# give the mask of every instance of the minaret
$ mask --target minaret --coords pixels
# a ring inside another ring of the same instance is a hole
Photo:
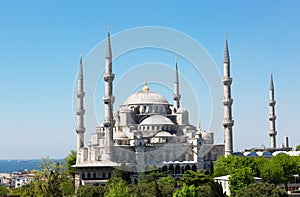
[[[289,140],[287,134],[284,139],[285,143],[285,147],[288,148],[289,148]]]
[[[269,104],[270,112],[269,116],[270,126],[270,133],[269,131],[270,139],[270,147],[272,148],[276,148],[276,137],[277,133],[275,123],[276,118],[275,111],[275,107],[276,101],[274,99],[274,90],[273,77],[271,73],[270,86],[270,97]]]
[[[82,58],[82,54],[80,54],[80,67],[78,75],[77,97],[77,110],[76,115],[77,113],[77,126],[76,130],[77,134],[77,155],[80,151],[80,149],[84,147],[84,135],[85,131],[84,122],[84,114],[85,112],[83,104],[83,99],[85,95],[85,93],[83,90],[83,73]]]
[[[226,35],[226,39],[224,55],[224,76],[222,80],[224,87],[224,96],[223,100],[224,110],[224,121],[223,119],[224,133],[225,152],[225,156],[232,155],[233,151],[233,145],[232,128],[234,124],[234,122],[232,118],[232,108],[233,100],[231,97],[231,87],[232,79],[230,76],[230,62],[228,46],[228,42],[227,33]]]
[[[177,58],[176,60],[176,69],[175,73],[174,86],[174,93],[173,97],[174,103],[174,107],[177,111],[180,106],[180,101],[181,95],[179,93],[179,82],[178,73]]]
[[[105,87],[105,94],[103,98],[103,99],[105,106],[105,118],[103,122],[103,126],[105,127],[105,154],[104,158],[107,160],[113,160],[113,129],[114,125],[113,112],[113,105],[115,98],[114,100],[113,91],[113,81],[115,76],[112,72],[112,53],[111,49],[110,32],[110,27],[108,27],[108,34],[106,46],[106,54],[105,61],[106,67],[104,75]]]

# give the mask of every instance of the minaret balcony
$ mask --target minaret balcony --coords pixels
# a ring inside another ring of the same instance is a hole
[[[275,106],[276,102],[275,100],[269,100],[269,106]]]
[[[103,125],[104,127],[108,127],[112,125],[111,123],[112,122],[107,119],[104,119],[103,121]]]
[[[271,121],[276,120],[276,115],[269,115],[269,120]]]
[[[76,114],[79,115],[84,115],[85,111],[84,109],[77,109]]]
[[[104,105],[105,104],[111,104],[109,103],[113,104],[115,100],[115,97],[113,96],[108,96],[107,95],[103,96]]]
[[[81,91],[77,91],[77,97],[79,98],[83,98],[85,96],[85,92]]]
[[[78,133],[84,133],[85,132],[85,128],[83,127],[79,127],[81,128],[77,128],[76,131]]]
[[[110,73],[112,74],[105,73],[103,76],[105,82],[112,82],[114,80],[115,76],[115,74]]]
[[[108,127],[112,126],[113,127],[115,122],[116,121],[112,120],[111,121],[106,118],[103,120],[103,125],[104,127]]]
[[[224,119],[223,122],[223,126],[229,127],[227,126],[233,126],[234,124],[234,120],[228,119]]]
[[[233,99],[229,98],[225,98],[227,99],[223,99],[222,102],[224,106],[231,106],[233,102]]]
[[[224,77],[222,80],[223,84],[226,85],[231,85],[232,81],[232,78],[230,77]]]
[[[271,130],[269,133],[270,136],[276,136],[277,135],[277,131]]]
[[[173,96],[173,100],[179,101],[181,97],[181,95],[174,94]]]
[[[112,101],[111,96],[105,96],[107,95],[103,96],[103,100],[105,104],[107,104],[111,103],[111,99]]]

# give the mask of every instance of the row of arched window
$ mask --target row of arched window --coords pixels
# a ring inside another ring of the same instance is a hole
[[[171,132],[176,130],[176,126],[174,125],[142,125],[137,128],[141,131],[158,131],[160,130],[165,131],[169,131]]]

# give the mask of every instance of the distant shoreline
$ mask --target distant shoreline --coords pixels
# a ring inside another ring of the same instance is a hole
[[[0,162],[0,173],[7,173],[20,172],[28,170],[28,171],[33,170],[40,170],[39,165],[42,160],[43,159],[14,159],[10,160],[10,159],[5,160],[1,159]],[[59,161],[57,162],[63,161],[63,159],[49,159],[55,162]]]

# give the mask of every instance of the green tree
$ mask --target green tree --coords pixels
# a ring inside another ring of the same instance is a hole
[[[297,145],[296,147],[296,151],[300,151],[300,145]]]
[[[104,197],[105,190],[104,187],[100,186],[83,186],[81,185],[78,189],[76,193],[76,196],[79,197]]]
[[[0,186],[0,194],[1,196],[5,196],[9,194],[10,192],[9,188],[8,188],[4,186]]]
[[[282,178],[284,175],[283,169],[280,164],[276,162],[273,159],[269,159],[261,157],[256,159],[256,162],[260,172],[260,176],[265,182],[272,183],[276,185],[281,183],[282,182]]]
[[[130,178],[131,174],[130,173],[131,169],[126,166],[125,164],[121,164],[121,166],[118,166],[120,167],[114,169],[113,173],[114,177],[117,177],[122,179],[126,181],[127,184],[131,183],[131,176]]]
[[[241,188],[247,187],[250,184],[254,182],[253,172],[252,171],[250,167],[245,167],[243,168],[237,169],[234,173],[230,174],[229,183],[230,184],[229,188],[231,196],[235,196],[237,191]]]
[[[72,150],[68,156],[66,158],[66,169],[67,173],[71,175],[73,178],[75,175],[75,168],[71,167],[76,164],[76,159],[77,155],[76,151]]]
[[[48,194],[50,194],[50,196],[58,197],[62,196],[62,193],[60,185],[61,183],[61,179],[60,175],[61,165],[57,162],[55,165],[55,170],[50,172],[49,178],[46,182],[46,189]]]
[[[147,196],[151,197],[155,196],[158,197],[162,196],[162,191],[158,181],[161,178],[162,174],[163,173],[159,173],[154,170],[152,171],[142,172],[140,178],[140,180],[137,185],[137,188],[135,189],[137,197],[138,196]]]
[[[199,185],[203,184],[207,183],[211,181],[211,177],[208,175],[202,173],[202,171],[199,171],[195,172],[191,170],[186,170],[182,178],[181,179],[181,183],[185,184],[189,186],[194,185],[196,187],[201,186]]]
[[[22,196],[39,196],[44,197],[44,196],[48,197],[55,196],[73,196],[75,191],[74,186],[74,178],[64,169],[66,169],[61,163],[55,162],[48,157],[42,159],[39,165],[40,169],[39,171],[31,171],[35,176],[35,180],[29,184],[20,188],[12,190],[11,194]]]
[[[106,197],[130,197],[129,191],[128,187],[126,183],[123,179],[115,177],[111,177],[113,178],[110,178],[106,186],[106,191],[104,195]]]
[[[130,194],[135,197],[154,197],[152,196],[161,197],[170,197],[172,196],[174,191],[175,191],[176,182],[173,177],[169,176],[165,177],[161,177],[165,175],[154,170],[153,171],[149,171],[141,173],[140,177],[140,181],[136,184],[131,184],[128,186]]]
[[[175,190],[176,182],[172,176],[168,175],[167,177],[163,177],[158,180],[158,184],[161,191],[161,195],[165,197],[172,197],[173,194]]]
[[[200,196],[199,193],[198,189],[193,185],[187,186],[189,185],[183,185],[181,189],[180,190],[176,190],[173,195],[173,197],[196,197]]]
[[[233,156],[230,156],[226,157],[222,156],[218,158],[215,164],[214,169],[214,174],[213,174],[215,177],[222,176],[230,174],[231,170],[231,164],[233,160]]]
[[[230,156],[226,157],[222,156],[224,157],[220,157],[216,162],[214,169],[214,177],[227,175],[232,173],[236,171],[235,170],[240,168],[249,167],[255,176],[259,176],[259,171],[258,167],[255,162],[255,159],[250,157]]]
[[[225,197],[227,196],[223,193],[223,189],[221,185],[213,180],[210,180],[209,182],[202,185],[198,186],[199,194],[199,196],[204,197]]]
[[[236,196],[243,197],[252,197],[250,196],[257,197],[286,197],[288,196],[286,192],[278,188],[273,184],[267,183],[261,183],[257,182],[251,184],[247,187],[242,188],[237,191]]]
[[[75,192],[75,190],[74,179],[70,179],[66,178],[68,179],[63,180],[60,185],[60,190],[62,191],[62,195],[65,196],[73,196]]]
[[[272,158],[272,161],[281,167],[283,172],[283,176],[281,176],[281,182],[284,183],[286,191],[288,190],[288,182],[292,179],[295,174],[299,173],[299,168],[297,160],[297,158],[284,154],[278,154]]]
[[[198,194],[199,196],[208,197],[223,197],[227,196],[223,194],[223,190],[221,185],[213,180],[211,176],[205,174],[201,171],[194,172],[194,171],[189,170],[185,172],[180,182],[184,185],[190,186],[194,186],[197,188]]]

